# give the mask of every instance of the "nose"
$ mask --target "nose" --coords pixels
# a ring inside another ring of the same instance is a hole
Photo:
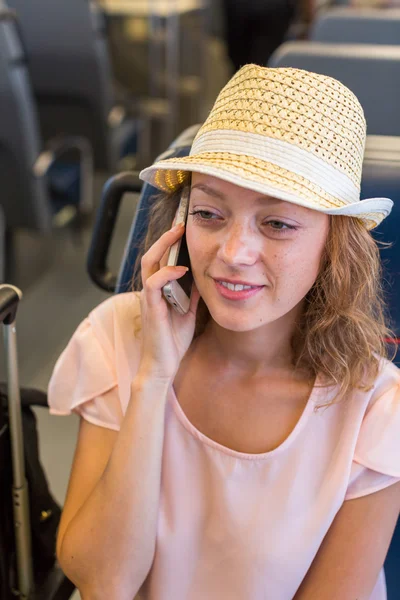
[[[222,237],[220,243],[217,254],[218,258],[228,265],[233,266],[249,266],[254,264],[257,260],[259,253],[258,244],[255,235],[248,226],[242,223],[236,223],[222,233]]]

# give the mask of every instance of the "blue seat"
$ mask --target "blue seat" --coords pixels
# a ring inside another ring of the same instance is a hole
[[[269,67],[293,67],[327,75],[335,78],[351,89],[359,99],[363,107],[368,125],[368,135],[400,136],[400,120],[399,115],[400,95],[400,46],[340,44],[333,44],[314,42],[297,41],[284,43],[278,48],[269,61]]]
[[[400,339],[400,308],[399,304],[400,292],[400,236],[399,232],[400,214],[400,137],[374,136],[368,136],[367,141],[363,166],[363,173],[361,185],[361,197],[389,197],[395,202],[390,217],[386,219],[372,232],[375,240],[393,244],[388,248],[380,248],[384,277],[383,282],[393,329],[396,337]],[[396,364],[400,364],[400,356],[396,356]]]
[[[47,233],[53,227],[67,224],[90,209],[92,197],[91,187],[92,183],[91,151],[84,139],[73,137],[54,138],[44,145],[40,132],[37,110],[32,91],[25,52],[18,31],[15,15],[6,9],[0,7],[0,185],[2,193],[0,202],[4,216],[4,224],[5,234],[2,239],[2,253],[6,255],[5,268],[11,263],[12,245],[12,232],[18,227]],[[68,178],[64,177],[68,169]]]
[[[49,229],[51,220],[50,209],[46,196],[44,180],[34,176],[33,168],[42,150],[35,105],[32,96],[28,73],[25,62],[26,58],[16,28],[15,20],[12,14],[4,8],[0,9],[0,183],[2,191],[1,203],[6,227],[23,227],[45,231]]]
[[[95,284],[108,292],[119,293],[134,289],[132,282],[133,268],[147,227],[149,211],[158,193],[157,189],[147,184],[143,184],[132,173],[122,173],[110,179],[105,186],[94,229],[87,264],[89,274]],[[394,214],[383,222],[375,231],[376,240],[398,242],[399,237],[398,226],[400,218],[400,199],[397,179],[400,165],[399,138],[371,137],[368,142],[364,162],[362,186],[362,196],[385,196],[392,197],[396,194],[398,199],[394,207]],[[120,270],[118,274],[111,272],[107,264],[107,259],[113,231],[122,197],[127,192],[141,192],[135,217],[130,232]],[[394,286],[391,290],[391,313],[396,326],[397,336],[400,332],[400,305],[394,301],[399,297],[400,246],[395,243],[392,248],[382,250],[381,254],[386,270],[386,277],[394,281]],[[388,600],[398,600],[400,585],[400,518],[399,520],[385,562],[385,569],[388,593]],[[196,125],[186,130],[169,148],[162,156],[166,158],[185,156],[189,153],[193,139],[200,126]]]
[[[400,44],[400,9],[394,9],[385,10],[379,9],[368,9],[362,10],[350,7],[337,7],[332,8],[321,14],[313,22],[309,36],[310,41],[330,43],[396,45]]]
[[[88,140],[93,151],[95,168],[115,173],[119,160],[128,154],[136,154],[137,122],[127,117],[125,108],[116,105],[104,18],[97,3],[79,0],[57,3],[52,0],[37,0],[30,2],[23,0],[6,0],[9,7],[14,10],[17,17],[21,36],[28,56],[32,87],[37,104],[41,134],[45,141],[59,135],[79,136]]]
[[[104,188],[102,199],[95,222],[91,244],[89,249],[87,266],[89,274],[95,284],[106,291],[120,293],[131,289],[133,270],[147,226],[150,209],[160,191],[148,184],[143,184],[133,173],[122,173],[108,180]],[[107,261],[112,235],[121,201],[126,192],[140,193],[136,213],[126,245],[119,273],[113,273],[108,269]],[[200,125],[194,125],[183,132],[159,158],[168,158],[184,156],[188,155],[191,145]]]

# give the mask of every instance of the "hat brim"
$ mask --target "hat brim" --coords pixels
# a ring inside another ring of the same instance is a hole
[[[245,188],[327,214],[353,216],[361,219],[368,229],[374,229],[391,211],[393,204],[392,200],[385,198],[372,198],[346,204],[341,200],[331,195],[314,183],[299,175],[283,168],[273,163],[258,160],[253,157],[223,153],[209,152],[191,156],[162,160],[141,171],[140,178],[148,183],[165,192],[172,192],[180,188],[188,180],[190,172],[196,172],[210,175],[232,183]]]

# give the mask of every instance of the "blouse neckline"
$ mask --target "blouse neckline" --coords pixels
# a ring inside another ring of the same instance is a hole
[[[320,389],[320,384],[319,377],[317,377],[302,413],[295,426],[287,437],[282,443],[272,450],[262,453],[245,453],[231,449],[215,441],[204,434],[195,427],[188,418],[182,408],[179,402],[173,384],[171,387],[171,402],[175,413],[182,426],[195,438],[204,444],[222,453],[241,460],[263,460],[271,458],[279,454],[288,448],[292,444],[306,424],[315,404],[316,397],[318,396]]]

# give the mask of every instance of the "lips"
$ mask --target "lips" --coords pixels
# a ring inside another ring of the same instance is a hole
[[[252,289],[255,287],[259,287],[257,286],[252,286],[244,284],[235,284],[222,281],[218,281],[219,284],[226,288],[231,290],[232,291],[240,291]]]
[[[217,290],[223,298],[236,301],[249,299],[257,294],[262,290],[264,286],[257,285],[242,281],[221,279],[213,279]]]
[[[235,280],[227,278],[212,278],[218,283],[225,284],[229,284],[234,286],[238,285],[257,288],[258,287],[263,287],[263,284],[259,284],[246,281],[242,280]]]

